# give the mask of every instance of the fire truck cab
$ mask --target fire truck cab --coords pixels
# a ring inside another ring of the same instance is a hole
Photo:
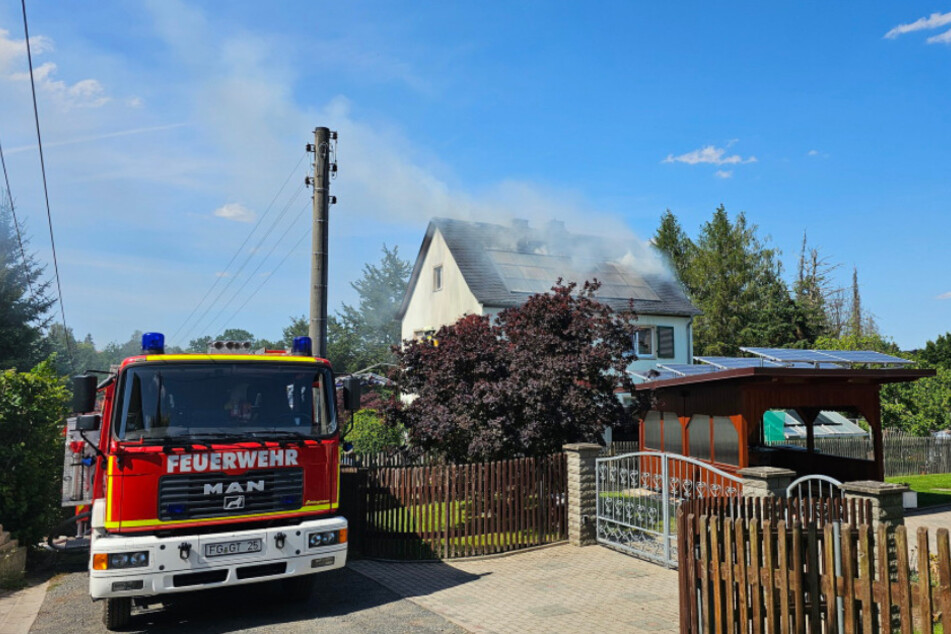
[[[280,580],[289,595],[309,596],[313,574],[344,567],[347,555],[347,520],[338,515],[340,431],[333,375],[328,361],[312,356],[310,338],[298,337],[292,350],[251,352],[247,343],[215,341],[207,354],[164,354],[164,336],[147,332],[142,339],[143,354],[128,358],[101,382],[89,374],[74,378],[74,417],[67,441],[67,471],[63,492],[72,491],[72,504],[91,504],[88,525],[90,536],[90,595],[104,602],[103,621],[110,630],[123,627],[129,622],[133,603],[153,603],[170,594],[208,588]],[[343,393],[346,408],[359,408],[359,386],[349,382]]]

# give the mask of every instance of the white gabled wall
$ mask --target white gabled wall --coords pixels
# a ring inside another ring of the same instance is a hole
[[[482,307],[469,288],[440,231],[436,229],[426,255],[415,287],[402,321],[401,336],[404,340],[413,338],[415,332],[420,331],[436,330],[441,326],[453,323],[463,316],[469,314],[482,314]],[[443,266],[442,279],[442,289],[434,292],[434,266]]]

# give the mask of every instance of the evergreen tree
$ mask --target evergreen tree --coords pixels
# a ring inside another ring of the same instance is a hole
[[[756,226],[748,224],[745,215],[740,212],[732,223],[722,204],[714,213],[713,218],[703,226],[683,274],[683,282],[691,298],[703,313],[694,321],[695,353],[707,355],[737,355],[741,346],[782,346],[795,341],[794,316],[795,308],[782,277],[782,270],[774,251],[756,236]]]
[[[55,302],[49,296],[49,282],[42,280],[43,269],[27,249],[29,242],[24,239],[24,251],[21,250],[6,192],[0,192],[0,369],[15,367],[25,371],[46,356],[43,334],[43,330],[51,320],[49,313]]]
[[[654,246],[666,255],[679,280],[683,281],[687,270],[690,265],[690,259],[694,249],[693,243],[685,233],[675,215],[668,208],[661,218],[660,224],[653,240]]]

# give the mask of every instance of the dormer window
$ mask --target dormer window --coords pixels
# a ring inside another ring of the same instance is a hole
[[[443,283],[443,265],[438,265],[433,267],[433,290],[438,291],[442,289]]]

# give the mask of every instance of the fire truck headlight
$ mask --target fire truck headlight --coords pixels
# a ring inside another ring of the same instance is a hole
[[[332,531],[313,533],[308,534],[308,546],[312,548],[331,545],[344,542],[346,541],[346,530],[341,530],[337,531]]]
[[[144,567],[149,565],[149,555],[148,551],[135,551],[137,552],[114,553],[108,554],[107,565],[107,569],[118,569]]]

